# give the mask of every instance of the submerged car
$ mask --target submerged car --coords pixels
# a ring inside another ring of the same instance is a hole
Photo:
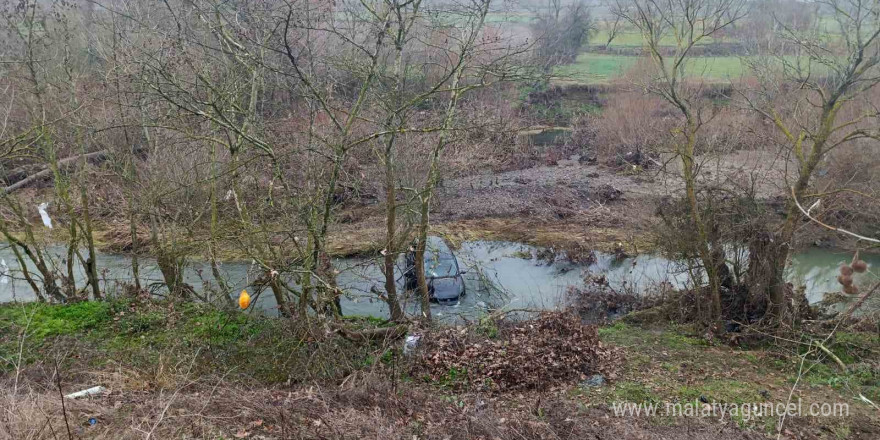
[[[455,301],[465,294],[465,285],[462,275],[467,272],[460,269],[456,256],[442,238],[431,236],[427,240],[424,258],[425,262],[425,274],[431,300],[440,302]],[[415,251],[413,247],[406,255],[405,259],[406,269],[404,274],[406,290],[417,290],[418,282],[415,267]]]

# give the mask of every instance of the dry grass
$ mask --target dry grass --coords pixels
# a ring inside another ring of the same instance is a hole
[[[657,426],[645,421],[609,417],[609,410],[579,408],[574,402],[559,394],[528,394],[499,399],[478,395],[445,395],[409,385],[405,386],[375,378],[361,378],[358,383],[337,387],[258,388],[250,389],[223,382],[214,384],[199,382],[171,391],[147,394],[118,391],[87,401],[67,401],[65,405],[72,438],[107,439],[250,438],[259,439],[520,439],[595,439],[646,438],[685,439],[708,436],[719,439],[748,439],[761,437],[721,425],[697,422],[688,427]],[[59,397],[50,391],[33,390],[13,397],[4,396],[5,414],[0,426],[0,439],[68,438]],[[97,420],[93,426],[87,422],[90,418]]]
[[[585,389],[574,386],[581,376],[566,373],[548,378],[547,386],[514,386],[489,392],[478,387],[456,387],[447,380],[418,380],[407,358],[397,356],[399,340],[365,347],[370,358],[355,356],[339,360],[340,338],[322,337],[319,325],[307,345],[323,348],[342,364],[333,376],[317,377],[322,368],[332,368],[325,355],[315,351],[297,354],[282,345],[285,339],[273,340],[266,348],[276,347],[282,358],[299,357],[314,363],[314,380],[302,371],[309,366],[299,361],[274,364],[272,354],[261,350],[247,353],[280,374],[299,377],[291,383],[257,378],[256,364],[231,355],[233,345],[256,346],[276,332],[210,332],[201,339],[164,346],[138,343],[139,335],[126,335],[125,344],[142,355],[124,357],[121,352],[101,351],[95,331],[45,339],[43,345],[3,351],[4,360],[27,358],[29,362],[5,369],[0,377],[0,439],[170,439],[187,438],[314,439],[584,439],[750,439],[765,438],[760,428],[738,426],[736,421],[701,418],[678,419],[615,417],[609,407],[611,401],[634,401],[645,396],[662,401],[689,397],[697,390],[717,399],[752,399],[757,391],[768,386],[774,395],[787,390],[787,373],[766,361],[750,362],[756,354],[771,360],[773,353],[744,353],[728,347],[711,345],[668,328],[662,334],[651,329],[618,325],[598,330],[601,341],[625,349],[625,360],[607,386]],[[467,344],[493,346],[487,353],[504,357],[491,370],[515,375],[525,361],[541,362],[547,348],[567,347],[577,341],[597,342],[591,330],[578,336],[576,321],[551,331],[535,323],[517,323],[492,335],[485,321],[468,330]],[[109,392],[91,399],[61,401],[58,383],[63,394],[103,384]],[[836,421],[864,438],[870,438],[872,418],[860,414],[857,419]],[[829,386],[808,390],[811,398],[828,400],[841,398]],[[201,315],[176,317],[177,329],[192,328],[193,322],[206,322]],[[141,332],[158,344],[168,323]],[[795,424],[813,434],[832,425],[819,419],[814,426]],[[126,325],[104,322],[117,335]],[[141,316],[154,310],[128,310]],[[533,330],[515,331],[533,325]],[[42,325],[36,317],[32,326]],[[730,382],[738,387],[722,387]]]

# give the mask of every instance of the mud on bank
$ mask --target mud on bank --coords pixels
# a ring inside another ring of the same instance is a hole
[[[573,253],[595,250],[609,252],[620,251],[635,254],[656,249],[657,207],[664,197],[677,195],[680,185],[679,179],[655,170],[628,170],[589,163],[574,155],[548,164],[507,171],[488,170],[445,180],[437,190],[431,215],[431,226],[433,233],[447,236],[453,242],[477,239],[511,241],[564,250]],[[337,207],[327,246],[333,256],[374,255],[380,250],[384,241],[384,208],[375,196],[346,201]],[[785,190],[774,182],[784,181],[785,163],[759,151],[738,151],[715,160],[707,174],[711,179],[739,180],[744,170],[759,169],[770,177],[758,183],[758,195],[776,209],[782,205],[775,198]],[[129,226],[125,221],[104,218],[96,220],[96,243],[101,250],[112,252],[129,252],[133,249]],[[806,226],[800,235],[799,246],[821,245],[828,247],[845,247],[849,244],[824,229]],[[205,258],[203,247],[209,239],[190,230],[194,259]],[[64,242],[66,228],[36,229],[48,242]],[[242,260],[248,257],[240,250],[221,245],[217,251],[222,260]],[[139,245],[142,253],[149,254],[149,228],[143,224],[139,229]],[[288,233],[292,225],[279,224],[274,229]],[[676,173],[674,161],[669,171]]]

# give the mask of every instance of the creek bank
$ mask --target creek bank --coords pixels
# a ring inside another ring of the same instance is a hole
[[[468,174],[446,178],[438,188],[435,205],[432,209],[432,231],[457,241],[476,240],[516,241],[532,245],[564,249],[570,252],[597,250],[609,253],[620,247],[631,255],[656,250],[655,228],[659,219],[655,216],[656,206],[665,197],[672,196],[681,190],[679,181],[650,171],[636,172],[580,161],[577,154],[565,154],[546,163],[509,170],[479,170]],[[377,194],[365,194],[361,197],[347,200],[335,208],[336,221],[328,238],[327,251],[332,257],[373,256],[380,252],[384,238],[384,210]],[[745,169],[760,170],[772,176],[784,172],[784,164],[764,152],[747,150],[735,152],[718,158],[712,173],[734,179]],[[131,252],[132,244],[129,226],[123,219],[97,216],[94,220],[98,248],[111,253]],[[811,231],[800,242],[804,245],[818,243],[829,250],[846,249],[848,244],[819,231]],[[196,229],[189,242],[191,261],[205,261],[206,228]],[[775,177],[758,182],[757,196],[773,205],[778,195]],[[250,260],[244,251],[220,243],[216,253],[222,261]],[[66,227],[52,229],[36,228],[42,242],[62,243],[66,241]],[[140,224],[138,245],[144,255],[149,254],[149,226]],[[33,200],[52,200],[47,189],[31,193]],[[284,230],[289,226],[280,224],[268,229]],[[33,217],[33,222],[39,225],[39,217]],[[556,151],[553,146],[546,153]]]
[[[0,305],[0,358],[9,360],[25,354],[20,370],[5,361],[0,369],[0,386],[9,392],[16,381],[18,392],[0,394],[0,400],[15,416],[0,425],[0,437],[23,438],[49,423],[56,432],[66,432],[52,371],[60,371],[62,392],[69,393],[101,384],[109,391],[92,399],[66,402],[73,433],[83,438],[142,438],[141,428],[164,438],[289,438],[293,436],[336,439],[369,436],[397,439],[428,438],[551,438],[575,435],[579,438],[757,439],[775,435],[776,417],[732,418],[615,417],[613,403],[686,403],[700,397],[720,403],[784,402],[798,379],[797,397],[805,402],[848,402],[852,413],[847,417],[798,418],[787,422],[785,438],[875,439],[880,416],[851,398],[854,391],[876,401],[880,396],[876,358],[880,343],[872,334],[843,331],[827,343],[851,368],[851,373],[842,375],[831,361],[820,362],[800,377],[798,355],[770,347],[731,347],[703,337],[688,327],[660,322],[638,325],[621,322],[598,328],[597,338],[604,346],[619,349],[614,376],[598,386],[582,387],[573,376],[550,387],[490,393],[467,385],[463,375],[422,376],[411,370],[400,340],[356,343],[318,326],[312,328],[290,321],[219,310],[200,305],[150,301],[145,298],[121,298],[111,301],[56,305]],[[508,339],[492,320],[469,326],[441,327],[436,330],[466,332],[469,344],[501,344]],[[537,345],[566,343],[564,334],[545,341],[537,331],[530,340]],[[346,322],[354,329],[376,328],[377,321],[360,319]]]

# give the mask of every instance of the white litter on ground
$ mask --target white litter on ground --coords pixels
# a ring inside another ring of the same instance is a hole
[[[41,216],[42,221],[44,225],[51,229],[53,228],[52,221],[47,212],[48,204],[47,202],[43,202],[38,206],[38,210]]]
[[[403,354],[406,356],[414,351],[418,345],[422,335],[411,335],[406,337],[404,344],[403,350]]]
[[[90,388],[69,394],[63,396],[66,398],[75,399],[104,393],[107,389],[102,386],[97,386]]]
[[[0,259],[0,284],[8,284],[10,276],[9,275],[9,268],[6,263],[4,259]]]

